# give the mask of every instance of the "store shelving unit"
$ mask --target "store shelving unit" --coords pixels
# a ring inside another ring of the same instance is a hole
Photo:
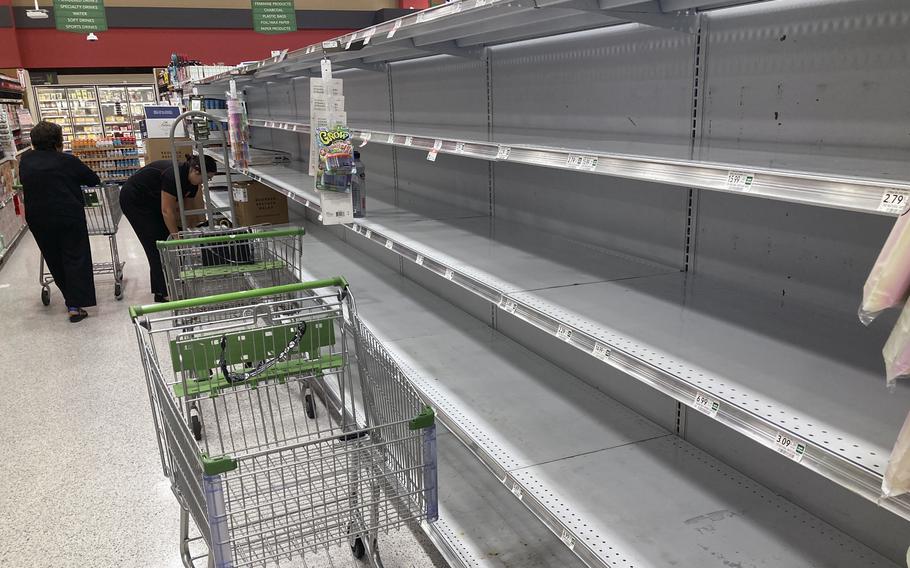
[[[885,323],[864,329],[853,314],[866,275],[895,215],[904,212],[910,190],[906,135],[893,118],[902,111],[893,93],[909,87],[896,63],[907,48],[909,9],[895,1],[763,2],[711,9],[721,3],[620,1],[531,3],[473,0],[453,3],[364,30],[196,85],[200,93],[222,91],[230,78],[245,90],[255,145],[306,159],[309,141],[307,77],[315,76],[324,56],[345,81],[346,109],[369,171],[368,217],[339,229],[342,238],[562,365],[687,441],[708,450],[896,559],[910,528],[910,498],[879,499],[879,488],[891,445],[910,405],[910,389],[885,390],[879,351],[889,330]],[[588,507],[583,489],[623,474],[604,461],[571,467],[570,457],[559,458],[542,486],[513,476],[475,452],[500,479],[518,484],[521,501],[558,535],[568,530],[570,548],[589,565],[613,565],[592,546],[574,548],[580,537],[569,520],[538,504],[559,493],[602,534],[619,530],[603,513],[619,506],[615,501]],[[319,217],[319,201],[303,161],[253,167],[242,172],[280,191]],[[450,427],[458,433],[458,412],[470,413],[484,401],[464,394],[449,406]],[[506,421],[487,416],[484,436],[512,441]],[[640,542],[628,552],[629,561],[653,566],[655,559],[638,557]],[[876,104],[855,108],[848,122],[842,115],[854,100],[875,100]],[[486,401],[510,404],[510,393],[488,391]],[[650,464],[656,486],[675,485]],[[863,516],[885,519],[876,535]],[[774,472],[760,463],[776,460],[782,465]],[[470,448],[480,444],[474,435],[462,439]],[[425,159],[432,148],[440,154],[434,163]],[[710,565],[688,557],[682,565]],[[447,399],[427,394],[442,408]],[[550,403],[541,393],[536,409]],[[410,353],[419,368],[421,350]]]
[[[23,133],[23,122],[19,112],[23,107],[23,88],[17,79],[0,74],[0,123],[3,130],[0,134],[0,147],[4,151],[0,160],[0,264],[4,261],[6,256],[15,246],[27,228],[22,207],[22,194],[18,187],[18,156],[28,148],[24,146],[29,136]]]

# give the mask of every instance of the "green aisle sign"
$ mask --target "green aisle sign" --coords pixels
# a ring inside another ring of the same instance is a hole
[[[103,0],[54,0],[54,13],[57,30],[86,33],[88,32],[107,31],[106,15]]]
[[[297,31],[296,14],[294,0],[251,0],[253,25],[255,32],[267,34],[279,34]]]

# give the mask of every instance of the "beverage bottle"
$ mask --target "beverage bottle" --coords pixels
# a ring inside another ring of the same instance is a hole
[[[366,209],[366,176],[365,167],[361,160],[359,151],[353,151],[354,161],[354,171],[352,177],[352,188],[353,214],[355,218],[365,217]]]

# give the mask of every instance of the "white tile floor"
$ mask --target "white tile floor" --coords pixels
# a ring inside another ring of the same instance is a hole
[[[0,268],[0,469],[0,567],[92,567],[173,568],[181,566],[178,550],[178,508],[166,478],[162,474],[149,411],[148,399],[127,308],[129,304],[150,302],[147,264],[132,229],[124,221],[117,239],[125,266],[125,299],[120,303],[113,298],[113,279],[109,276],[95,277],[99,303],[88,319],[76,325],[68,323],[60,292],[53,287],[50,307],[42,306],[37,281],[39,256],[34,241],[28,233]],[[434,550],[431,557],[407,530],[383,537],[380,544],[386,568],[442,566]],[[322,555],[307,558],[310,568],[326,566],[365,566],[342,553],[332,563]],[[107,259],[105,239],[93,238],[93,249],[100,260]]]

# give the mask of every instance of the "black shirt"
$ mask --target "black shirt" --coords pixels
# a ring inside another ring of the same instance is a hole
[[[161,192],[163,191],[177,197],[177,184],[172,162],[168,160],[158,160],[148,164],[131,176],[124,185],[122,193],[135,204],[149,209],[160,210],[161,204]],[[198,191],[198,186],[191,185],[188,178],[189,166],[185,163],[179,166],[180,183],[184,198],[194,198]]]
[[[79,219],[84,218],[84,198],[81,186],[97,186],[101,183],[97,174],[75,156],[57,151],[43,150],[29,150],[20,157],[19,174],[25,200],[26,216],[34,220],[41,218],[66,217]]]

